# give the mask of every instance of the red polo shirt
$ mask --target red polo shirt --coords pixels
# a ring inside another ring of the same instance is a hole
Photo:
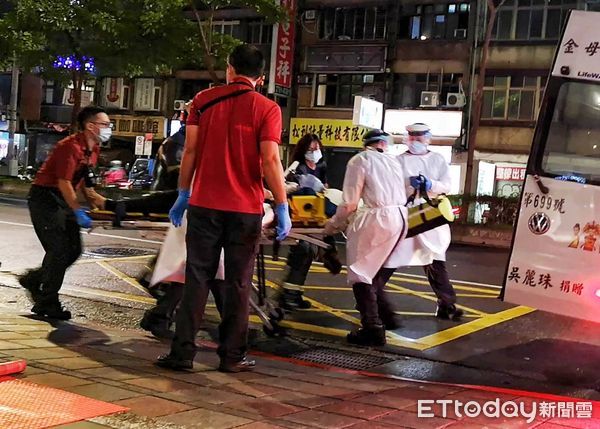
[[[241,78],[228,85],[202,91],[194,97],[186,125],[198,126],[198,154],[190,204],[196,206],[218,210],[254,214],[261,214],[263,210],[263,175],[260,154],[260,141],[270,141],[281,142],[282,122],[281,110],[277,104],[255,91],[229,98],[205,110],[200,114],[198,110],[213,100],[228,94],[245,89],[251,89],[249,80]]]
[[[95,145],[90,153],[86,155],[87,144],[83,133],[78,133],[59,141],[35,176],[34,185],[49,187],[57,187],[59,179],[68,180],[72,182],[74,189],[78,187],[83,178],[83,175],[86,171],[85,166],[93,167],[97,164],[99,153],[99,145]]]

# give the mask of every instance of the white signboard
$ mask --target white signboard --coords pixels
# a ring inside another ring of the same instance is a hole
[[[152,152],[152,140],[146,140],[144,143],[144,151],[143,155],[146,156],[150,156]]]
[[[63,93],[63,105],[74,105],[75,100],[75,96],[74,89],[66,88]],[[93,100],[93,91],[85,91],[81,90],[81,108],[85,107],[91,104]]]
[[[142,134],[142,136],[136,136],[135,147],[135,155],[138,156],[142,156],[144,155],[145,143],[145,138]]]
[[[354,100],[353,121],[353,125],[363,126],[369,128],[380,129],[383,121],[383,103],[367,98],[360,96],[356,96]]]
[[[515,240],[505,283],[505,301],[600,323],[600,279],[598,272],[600,257],[600,206],[593,203],[600,200],[600,188],[593,186],[586,186],[576,183],[543,178],[543,184],[550,189],[548,194],[542,193],[530,174],[526,179]]]
[[[135,110],[147,111],[152,110],[157,110],[155,106],[158,104],[155,99],[157,91],[155,91],[155,80],[151,78],[139,78],[135,80],[135,86],[134,109]]]
[[[428,110],[386,110],[384,129],[388,133],[397,135],[406,134],[406,126],[416,123],[424,123],[429,126],[434,137],[460,137],[462,128],[462,111]]]
[[[127,108],[128,100],[126,94],[129,93],[125,91],[124,78],[107,77],[102,80],[102,89],[100,101],[101,106],[122,109]]]
[[[563,38],[559,47],[555,64],[552,74],[554,76],[596,81],[600,81],[600,37],[598,31],[598,26],[600,22],[600,12],[591,12],[577,11],[573,10],[568,21]]]

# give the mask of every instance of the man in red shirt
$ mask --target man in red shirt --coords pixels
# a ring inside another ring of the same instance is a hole
[[[88,202],[94,207],[103,208],[106,200],[94,191],[91,169],[97,164],[99,152],[99,142],[107,141],[111,135],[111,123],[108,116],[102,108],[89,106],[81,110],[78,116],[78,124],[81,131],[58,142],[56,146],[38,172],[29,194],[28,201],[32,222],[36,233],[46,253],[41,267],[27,272],[19,280],[22,286],[28,290],[34,303],[32,311],[38,315],[63,320],[71,319],[71,312],[63,309],[58,296],[66,271],[79,257],[82,249],[79,228],[90,228],[93,224],[84,209],[79,205],[76,190],[82,189]]]
[[[188,209],[186,242],[187,252],[186,283],[176,322],[176,330],[170,353],[159,357],[157,365],[172,369],[191,369],[196,351],[195,339],[203,318],[211,280],[215,278],[222,248],[225,255],[225,279],[222,285],[222,308],[219,340],[220,372],[236,372],[250,370],[255,363],[246,359],[250,289],[263,211],[263,175],[275,199],[278,221],[277,232],[279,241],[285,239],[291,227],[279,150],[282,127],[281,111],[277,104],[255,91],[256,84],[262,84],[265,62],[262,53],[253,46],[243,45],[235,48],[229,58],[227,70],[227,85],[200,92],[194,97],[187,122],[185,149],[180,170],[179,196],[170,213],[171,220],[175,226],[181,226],[184,210]]]

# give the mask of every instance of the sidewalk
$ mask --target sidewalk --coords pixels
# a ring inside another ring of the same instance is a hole
[[[292,362],[268,355],[252,356],[258,361],[255,372],[229,375],[214,370],[218,362],[212,344],[205,344],[205,350],[198,354],[194,371],[189,373],[166,371],[153,366],[154,359],[168,347],[138,332],[104,328],[95,324],[59,323],[55,326],[13,312],[9,308],[0,307],[0,361],[21,358],[28,361],[27,372],[16,377],[26,381],[52,387],[129,408],[129,412],[94,418],[89,421],[60,426],[73,429],[102,428],[229,428],[262,429],[319,427],[324,428],[382,429],[387,428],[520,428],[535,427],[541,429],[600,428],[600,420],[584,418],[565,420],[539,418],[529,424],[522,418],[459,418],[452,410],[446,418],[441,417],[441,406],[432,407],[437,417],[418,419],[417,414],[417,401],[442,399],[485,402],[497,399],[525,404],[530,410],[532,401],[543,400],[523,397],[519,392],[496,393],[492,391],[363,375],[356,372]]]

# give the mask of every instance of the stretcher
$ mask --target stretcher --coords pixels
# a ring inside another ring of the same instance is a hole
[[[259,243],[259,248],[256,259],[256,282],[251,283],[257,299],[250,299],[250,305],[261,320],[265,334],[272,337],[285,335],[285,329],[279,324],[284,318],[285,312],[267,298],[267,291],[265,261],[265,247],[271,245],[273,250],[273,259],[277,260],[280,245],[291,246],[296,245],[300,240],[308,242],[320,248],[330,251],[334,243],[321,239],[323,228],[297,226],[292,228],[287,238],[280,242],[273,240],[276,234],[272,224],[274,220],[273,212],[270,206],[265,205],[265,214],[263,218],[263,230]],[[167,245],[167,240],[176,241],[181,245],[185,232],[185,226],[177,229],[171,226],[166,215],[156,214],[151,215],[139,213],[128,213],[123,220],[114,218],[115,214],[111,212],[101,211],[91,211],[90,216],[94,219],[92,229],[121,230],[152,231],[162,233],[164,240],[164,245]],[[153,277],[151,284],[169,281],[184,282],[182,268],[180,263],[178,269],[172,268],[173,274],[155,282]],[[217,279],[224,274],[217,272]],[[175,253],[184,254],[184,251]]]

